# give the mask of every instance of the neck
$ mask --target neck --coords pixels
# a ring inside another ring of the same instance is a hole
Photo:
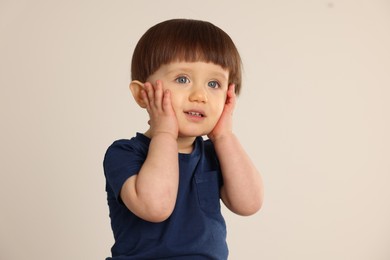
[[[192,152],[194,144],[196,137],[178,137],[177,141],[178,145],[178,149],[179,153],[184,153],[188,154]]]

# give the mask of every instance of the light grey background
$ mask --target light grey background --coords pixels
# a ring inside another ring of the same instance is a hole
[[[224,29],[235,41],[244,61],[244,85],[235,114],[235,131],[260,170],[265,182],[265,202],[262,211],[251,217],[240,217],[224,210],[228,226],[228,237],[232,259],[303,260],[390,260],[390,140],[389,136],[390,60],[390,1],[380,0],[306,1],[302,0],[216,1],[185,1],[181,0],[149,1],[98,1],[0,0],[0,102],[1,124],[0,147],[1,156],[0,173],[0,260],[68,259],[103,259],[108,255],[113,240],[110,228],[102,167],[104,151],[115,139],[132,137],[136,131],[146,130],[147,113],[137,107],[128,90],[130,58],[136,42],[146,29],[162,20],[181,17],[208,20]]]

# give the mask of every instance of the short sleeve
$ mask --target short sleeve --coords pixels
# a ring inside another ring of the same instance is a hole
[[[114,194],[116,199],[120,202],[120,192],[123,185],[126,180],[139,172],[146,158],[147,152],[147,146],[142,144],[138,143],[136,139],[132,139],[128,140],[119,140],[114,142],[107,150],[104,159],[103,164],[104,172],[106,179],[107,184],[107,188],[110,188]]]

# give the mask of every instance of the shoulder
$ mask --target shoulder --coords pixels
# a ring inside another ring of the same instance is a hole
[[[108,148],[106,152],[106,154],[113,153],[120,151],[141,150],[147,150],[149,146],[150,140],[150,139],[142,134],[137,133],[137,135],[136,136],[131,138],[132,139],[119,139],[113,142]]]
[[[213,144],[211,140],[209,139],[203,139],[202,137],[202,140],[205,146],[212,147],[213,147]]]
[[[132,155],[137,154],[141,156],[146,156],[149,147],[150,139],[145,136],[141,134],[137,133],[137,135],[130,139],[120,139],[113,142],[107,149],[104,156],[104,164],[111,162],[116,162]]]
[[[201,139],[202,146],[201,151],[202,154],[204,158],[208,163],[212,165],[217,165],[215,166],[219,167],[219,160],[217,154],[215,150],[214,145],[210,139],[205,139],[207,140]]]
[[[215,152],[215,150],[214,145],[210,139],[205,139],[207,140],[201,139],[203,144],[203,148],[206,153],[210,153],[214,154]]]

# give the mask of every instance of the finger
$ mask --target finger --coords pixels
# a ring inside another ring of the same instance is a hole
[[[155,104],[154,104],[156,108],[160,109],[161,107],[163,97],[163,93],[161,81],[157,80],[156,83],[154,90],[154,100]]]
[[[235,95],[235,84],[233,83],[229,85],[229,89],[233,95],[234,93]]]
[[[147,111],[149,115],[151,113],[151,109],[149,101],[147,94],[145,90],[142,90],[141,92],[143,100],[143,101],[145,104],[145,108]]]
[[[173,110],[171,102],[171,93],[168,89],[164,91],[163,102],[162,100],[163,110],[168,113],[173,112]]]
[[[149,114],[150,114],[151,110],[150,94],[149,94],[151,90],[150,91],[151,85],[150,83],[145,83],[144,85],[144,89],[141,91],[142,99],[145,104],[146,109]]]
[[[149,106],[155,105],[154,104],[154,91],[153,87],[151,83],[147,82],[144,86],[145,86],[145,90],[147,95]]]
[[[226,104],[231,103],[235,104],[236,97],[235,90],[235,84],[230,84],[227,92],[227,97]]]

